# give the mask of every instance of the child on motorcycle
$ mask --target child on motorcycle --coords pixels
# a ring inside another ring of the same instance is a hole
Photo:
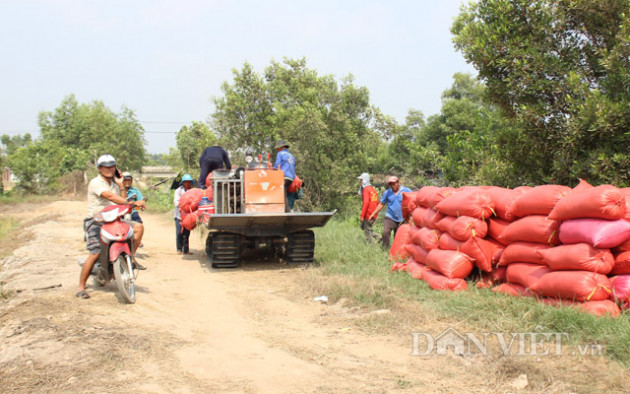
[[[140,190],[133,186],[133,175],[129,172],[123,172],[123,184],[126,195],[127,201],[133,202],[145,199],[140,191]],[[137,208],[133,208],[131,215],[131,220],[139,223],[143,223],[141,219]]]

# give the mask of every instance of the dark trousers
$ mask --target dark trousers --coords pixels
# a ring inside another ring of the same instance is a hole
[[[296,197],[295,199],[297,193],[293,193],[289,192],[288,191],[289,186],[293,183],[293,180],[285,178],[285,190],[286,194],[285,201],[285,212],[290,212],[293,208],[295,201]]]
[[[175,218],[176,232],[176,247],[177,251],[181,251],[184,253],[189,253],[189,239],[190,231],[182,227],[180,219]]]
[[[384,226],[383,233],[382,237],[383,247],[389,250],[390,246],[391,234],[392,230],[394,233],[394,238],[396,233],[396,232],[400,225],[400,223],[396,222],[389,217],[385,217],[384,222]]]
[[[366,239],[368,243],[373,243],[374,239],[378,239],[378,234],[373,231],[373,225],[374,219],[370,220],[364,220],[362,223],[363,228]]]

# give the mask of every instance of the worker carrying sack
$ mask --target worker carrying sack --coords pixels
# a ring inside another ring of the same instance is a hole
[[[286,190],[290,193],[295,193],[302,189],[303,185],[303,182],[296,174],[292,182]]]

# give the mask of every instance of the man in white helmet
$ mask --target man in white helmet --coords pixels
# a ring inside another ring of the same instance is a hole
[[[123,181],[120,173],[116,167],[116,162],[113,156],[107,154],[99,157],[97,161],[97,166],[99,174],[88,183],[88,214],[84,222],[84,228],[87,240],[86,244],[89,254],[82,266],[79,284],[76,296],[84,299],[91,298],[86,291],[86,283],[92,270],[94,263],[98,260],[100,253],[100,230],[102,223],[94,221],[94,215],[98,213],[108,206],[118,204],[122,205],[127,204],[126,195],[123,185]],[[132,222],[134,237],[134,244],[136,249],[141,242],[144,230],[143,224]],[[131,203],[136,207],[145,208],[145,202],[141,200]],[[147,269],[145,268],[136,262],[136,269]]]

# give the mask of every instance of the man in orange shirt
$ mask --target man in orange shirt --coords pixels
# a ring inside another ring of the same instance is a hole
[[[378,193],[374,187],[370,183],[370,177],[368,173],[363,173],[357,178],[361,180],[361,185],[358,192],[362,197],[362,208],[360,216],[361,227],[364,231],[366,239],[369,243],[372,243],[374,238],[378,238],[378,234],[372,230],[372,226],[377,216],[376,214],[371,220],[370,216],[377,206],[379,201],[378,197]]]

